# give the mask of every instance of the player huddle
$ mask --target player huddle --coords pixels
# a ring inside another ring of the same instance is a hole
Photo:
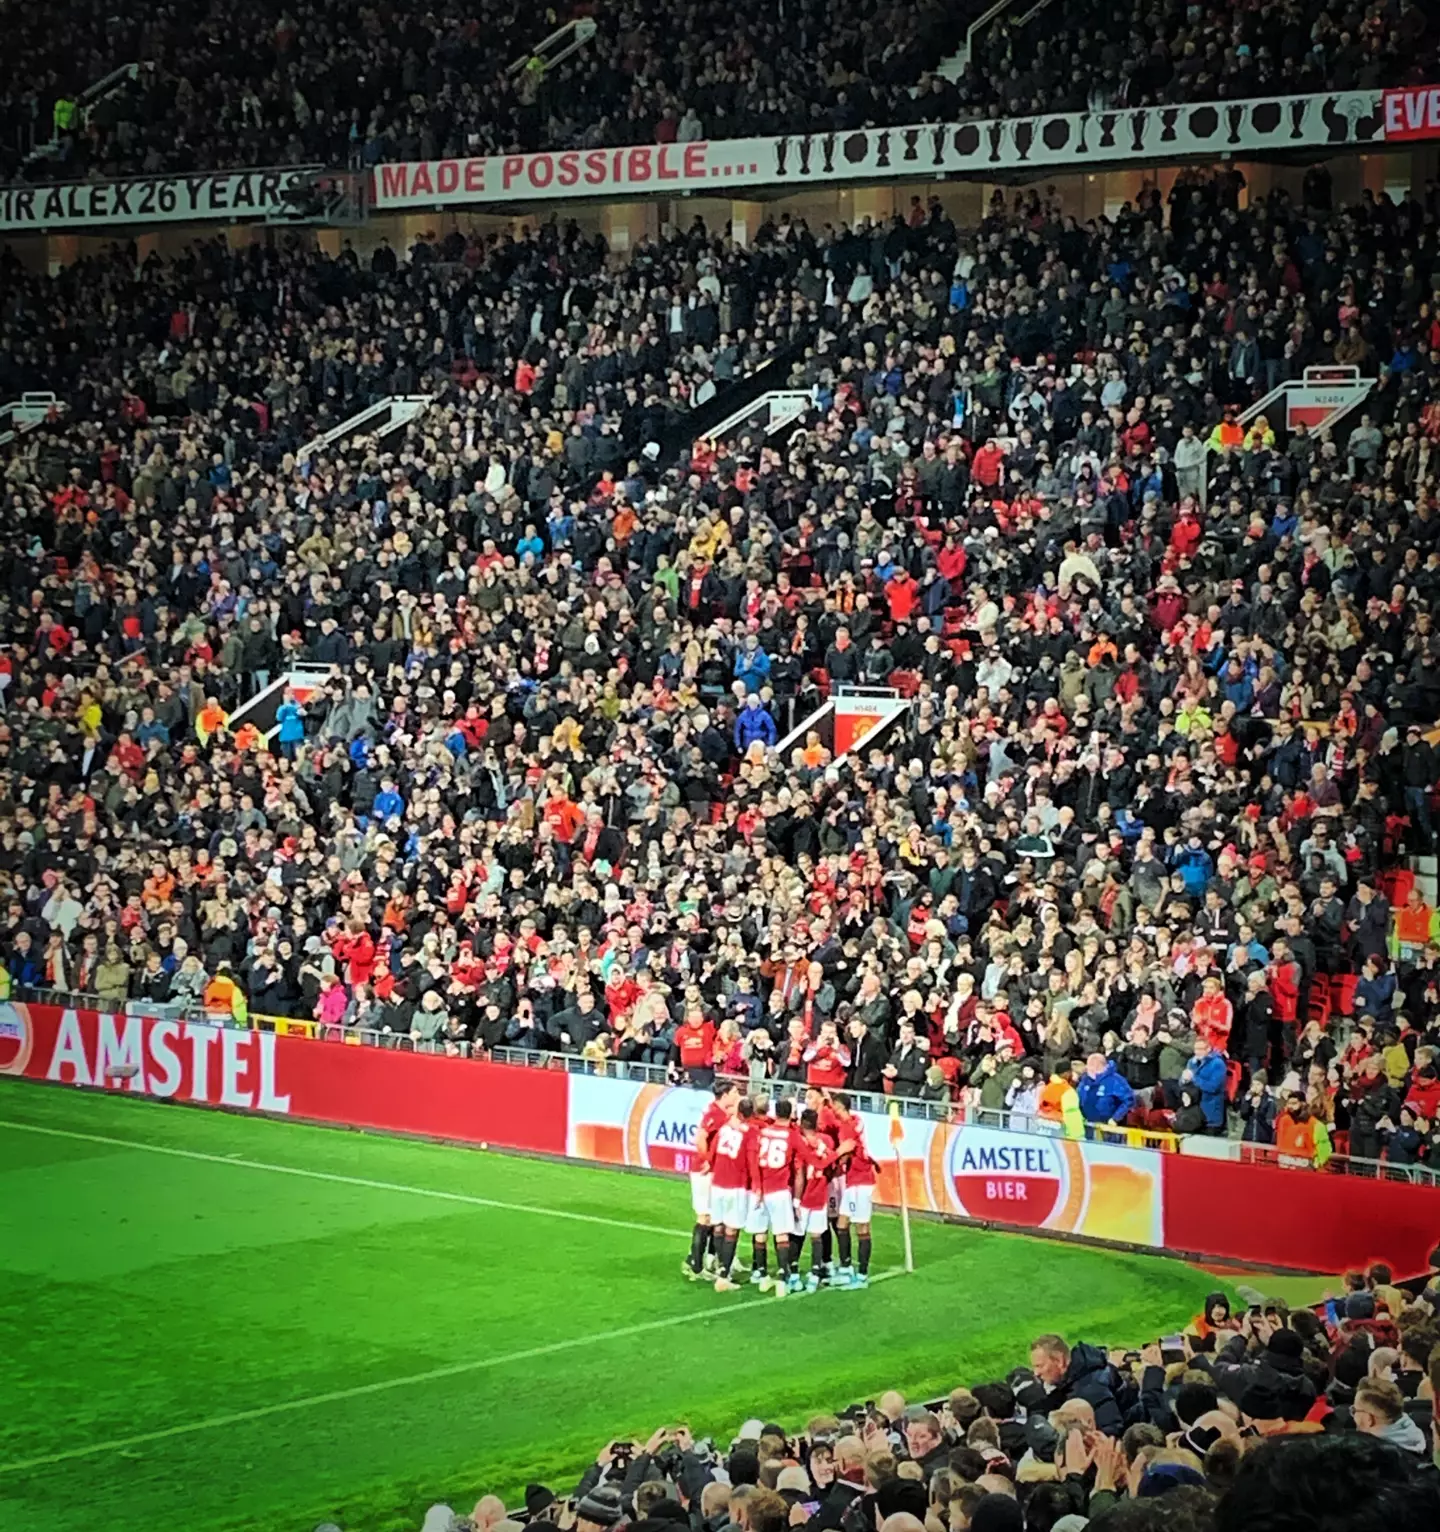
[[[781,1099],[771,1111],[767,1099],[743,1097],[735,1083],[716,1083],[714,1100],[705,1110],[698,1129],[691,1179],[695,1223],[690,1255],[682,1270],[689,1280],[713,1280],[717,1291],[737,1291],[733,1271],[739,1239],[747,1232],[752,1238],[751,1284],[778,1296],[830,1287],[867,1287],[871,1253],[871,1218],[877,1167],[865,1149],[862,1121],[850,1111],[848,1096],[810,1088],[796,1124],[792,1102]],[[768,1272],[768,1247],[773,1237],[779,1272],[773,1280]],[[811,1253],[808,1277],[801,1277],[800,1266],[807,1238]]]

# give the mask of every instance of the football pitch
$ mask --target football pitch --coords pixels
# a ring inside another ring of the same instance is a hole
[[[748,1415],[791,1422],[899,1387],[912,1399],[997,1375],[1026,1359],[1026,1342],[1042,1327],[1110,1345],[1143,1342],[1188,1320],[1216,1279],[1185,1263],[922,1222],[914,1226],[915,1273],[902,1273],[899,1220],[877,1217],[872,1288],[779,1299],[685,1283],[680,1274],[691,1222],[687,1185],[677,1181],[0,1081],[0,1530],[152,1532],[230,1530],[305,1532],[327,1518],[351,1532],[413,1532],[435,1499],[467,1512],[481,1492],[498,1492],[513,1506],[528,1480],[548,1482],[563,1495],[606,1440],[684,1421],[726,1442]]]

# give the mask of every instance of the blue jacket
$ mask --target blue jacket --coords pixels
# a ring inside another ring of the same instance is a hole
[[[1085,1074],[1076,1087],[1081,1113],[1088,1123],[1120,1122],[1128,1115],[1134,1103],[1134,1092],[1128,1081],[1120,1074],[1113,1060],[1109,1060],[1104,1072],[1098,1078]]]
[[[1203,1060],[1191,1059],[1187,1067],[1192,1082],[1201,1095],[1200,1104],[1208,1126],[1219,1127],[1225,1121],[1225,1097],[1227,1082],[1227,1062],[1223,1055],[1212,1052]]]
[[[12,981],[17,985],[30,988],[37,988],[43,986],[44,972],[39,955],[32,949],[28,954],[12,953],[7,964],[7,970]]]
[[[1392,973],[1384,973],[1373,978],[1360,977],[1357,981],[1354,998],[1354,1007],[1357,1017],[1368,1017],[1374,1019],[1385,1019],[1390,1016],[1397,985],[1396,976]]]
[[[379,818],[403,817],[405,810],[405,801],[397,791],[383,791],[376,796],[373,806],[375,815]]]
[[[756,690],[768,679],[771,668],[770,656],[761,647],[751,651],[741,649],[735,654],[733,670],[734,678],[746,684],[747,690]]]
[[[762,741],[769,747],[774,747],[778,738],[778,731],[774,720],[764,706],[752,709],[748,707],[741,710],[736,720],[733,733],[734,743],[737,750],[743,753],[757,739]]]
[[[1214,865],[1210,855],[1202,848],[1192,848],[1185,846],[1176,854],[1173,864],[1173,870],[1180,875],[1188,895],[1195,898],[1203,895],[1212,874]]]
[[[282,743],[298,743],[304,740],[304,720],[300,707],[291,700],[281,704],[277,711],[276,717],[279,728],[279,738]]]

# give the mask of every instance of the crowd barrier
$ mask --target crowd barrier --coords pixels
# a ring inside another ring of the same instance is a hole
[[[228,1026],[191,1017],[149,1016],[11,1002],[0,1004],[0,1074],[323,1123],[430,1137],[676,1174],[689,1170],[696,1128],[710,1093],[649,1079],[632,1079],[413,1051],[334,1044],[286,1031]],[[1333,1272],[1381,1258],[1404,1276],[1424,1271],[1440,1235],[1440,1188],[1378,1178],[1320,1174],[1026,1131],[1006,1122],[951,1121],[864,1111],[865,1138],[880,1166],[879,1201],[895,1207],[902,1191],[915,1211],[1029,1231],[1270,1267]]]

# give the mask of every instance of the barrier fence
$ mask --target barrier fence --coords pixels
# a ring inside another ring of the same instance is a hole
[[[460,1060],[477,1061],[662,1088],[684,1086],[683,1074],[671,1066],[615,1059],[596,1060],[577,1054],[506,1047],[476,1049],[468,1039],[417,1039],[405,1033],[251,1012],[244,1022],[198,1007],[130,1001],[124,1010],[127,1015],[257,1031],[289,1038]],[[1403,1164],[1336,1153],[1321,1167],[1267,1145],[1221,1135],[1183,1135],[1116,1125],[1086,1124],[1083,1141],[1145,1151],[1293,1171],[1305,1171],[1440,1188],[1440,1171],[1422,1164]],[[849,1090],[849,1095],[857,1111],[954,1127],[967,1126],[1049,1138],[1064,1138],[1060,1126],[1048,1119],[1020,1111]],[[806,1090],[805,1083],[755,1076],[722,1076],[748,1092],[762,1092],[773,1100],[799,1098]],[[17,989],[16,998],[31,1004],[91,1007],[98,997],[55,990]]]
[[[682,1174],[691,1168],[697,1124],[712,1095],[633,1064],[592,1073],[576,1061],[546,1055],[547,1068],[483,1057],[448,1057],[378,1032],[328,1040],[292,1030],[286,1018],[259,1018],[253,1027],[201,1015],[128,1014],[16,1001],[0,1005],[0,1074],[228,1109],[551,1155],[592,1163]],[[1423,1271],[1440,1229],[1440,1187],[1401,1183],[1371,1167],[1367,1174],[1299,1174],[1284,1165],[1195,1153],[1184,1138],[1169,1153],[1100,1135],[1081,1140],[1039,1131],[1004,1114],[956,1113],[947,1118],[872,1110],[890,1103],[868,1097],[859,1115],[867,1144],[880,1166],[878,1201],[898,1206],[902,1185],[910,1207],[922,1213],[1092,1241],[1298,1270],[1335,1271],[1381,1258],[1403,1275]]]

